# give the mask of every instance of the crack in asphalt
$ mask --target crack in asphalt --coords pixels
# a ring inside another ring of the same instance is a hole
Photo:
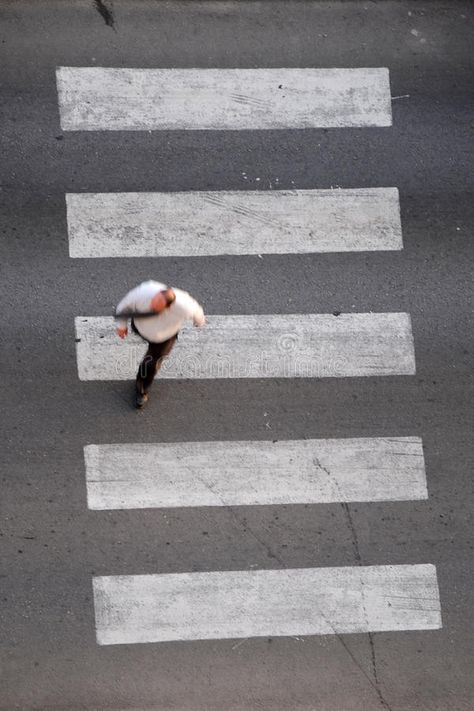
[[[370,650],[373,676],[373,683],[368,676],[364,673],[366,677],[370,682],[378,696],[381,705],[389,711],[393,711],[385,699],[381,690],[378,676],[376,655],[373,632],[367,632]],[[341,501],[341,505],[346,517],[348,527],[350,531],[354,554],[357,564],[361,565],[362,561],[357,533],[350,508],[347,502]],[[341,499],[343,498],[338,482],[333,476],[327,467],[321,464],[320,460],[315,456],[313,462],[317,468],[326,473],[331,480],[338,491]],[[340,635],[336,635],[346,651],[359,669],[362,671],[360,665],[356,662],[355,658],[343,641]],[[367,612],[364,601],[363,607],[365,616],[367,622]],[[364,585],[361,579],[361,585],[362,595],[364,598]]]

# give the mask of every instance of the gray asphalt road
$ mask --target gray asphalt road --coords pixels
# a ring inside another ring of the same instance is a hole
[[[470,2],[139,2],[116,0],[112,3],[3,1],[0,7],[2,119],[1,197],[2,429],[0,617],[0,708],[51,711],[79,709],[209,711],[470,711],[474,705],[472,525],[472,361],[473,95],[472,6]],[[212,313],[273,313],[407,311],[412,315],[417,364],[417,376],[349,379],[163,381],[145,413],[130,407],[130,385],[123,382],[79,382],[75,357],[74,316],[108,314],[126,289],[151,276],[188,288]],[[208,641],[101,647],[95,641],[91,575],[356,565],[357,547],[363,565],[431,562],[437,566],[443,617],[442,630],[317,637]],[[87,510],[82,447],[89,443],[342,437],[413,435],[423,437],[429,493],[428,501],[351,505],[356,541],[342,505],[254,507],[95,512]],[[402,252],[246,257],[74,260],[68,258],[64,192],[267,188],[277,177],[281,188],[398,186],[405,248]],[[273,131],[61,133],[54,70],[60,65],[128,67],[389,67],[393,100],[392,128]]]

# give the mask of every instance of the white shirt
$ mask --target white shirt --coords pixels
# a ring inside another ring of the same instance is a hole
[[[189,293],[173,287],[176,298],[172,304],[162,312],[154,316],[143,318],[134,318],[135,325],[140,334],[148,341],[159,343],[168,339],[178,333],[186,320],[192,319],[196,326],[204,325],[205,319],[202,307]],[[130,291],[119,303],[116,310],[116,314],[122,314],[126,317],[119,320],[117,326],[123,328],[127,327],[126,312],[152,312],[151,300],[158,292],[168,288],[165,284],[150,280],[142,283]]]

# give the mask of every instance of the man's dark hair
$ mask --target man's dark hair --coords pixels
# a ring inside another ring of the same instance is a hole
[[[161,291],[161,292],[164,296],[166,300],[167,306],[168,307],[175,301],[176,297],[176,296],[172,288],[168,288],[166,289]]]

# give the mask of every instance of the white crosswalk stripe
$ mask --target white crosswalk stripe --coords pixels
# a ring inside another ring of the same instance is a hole
[[[160,372],[160,377],[178,379],[238,378],[357,377],[393,375],[410,375],[415,373],[415,359],[410,317],[404,313],[379,313],[351,314],[336,316],[325,314],[211,316],[205,329],[185,328],[173,354]],[[138,336],[125,345],[115,334],[111,317],[77,317],[76,325],[78,373],[81,380],[121,380],[134,378],[145,348]]]
[[[391,126],[391,101],[388,69],[384,68],[354,68],[332,69],[297,68],[221,69],[141,69],[85,67],[61,67],[56,70],[61,124],[64,131],[205,129],[216,130],[385,126]]]
[[[238,638],[265,636],[312,635],[431,629],[441,627],[440,605],[435,567],[430,565],[384,566],[293,569],[97,577],[93,580],[98,644],[125,644],[183,640]]]
[[[78,193],[66,195],[70,257],[145,257],[304,253],[388,250],[402,249],[402,239],[398,191],[395,187],[352,190],[234,191],[158,193]]]
[[[436,568],[430,564],[272,570],[219,571],[148,575],[108,575],[93,578],[97,641],[102,645],[263,636],[307,635],[438,629],[442,623]],[[84,446],[88,507],[97,510],[192,507],[404,501],[428,498],[421,438],[393,437],[318,440],[92,444]],[[240,190],[172,192],[68,193],[66,197],[70,257],[78,258],[194,257],[397,250],[403,249],[398,190],[393,187],[326,190]],[[64,131],[240,130],[391,126],[390,76],[386,68],[326,69],[135,69],[61,66],[56,72],[61,124]],[[350,313],[339,315],[323,314],[213,315],[205,329],[185,328],[160,378],[326,378],[414,375],[415,357],[410,315],[406,313]],[[81,317],[75,319],[78,374],[81,380],[133,380],[146,347],[133,334],[125,344],[115,336],[113,317]]]
[[[121,444],[87,445],[84,450],[89,508],[98,510],[140,508],[202,506],[268,505],[309,503],[360,502],[427,499],[427,493],[422,443],[418,437],[338,439],[333,440],[190,442],[147,444]]]

